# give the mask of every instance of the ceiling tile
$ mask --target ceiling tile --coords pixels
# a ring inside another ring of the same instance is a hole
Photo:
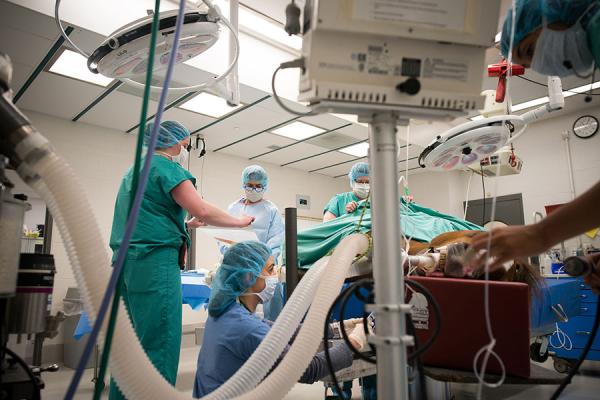
[[[292,139],[272,134],[262,134],[243,142],[238,145],[235,145],[222,150],[223,153],[239,156],[245,158],[249,158],[258,153],[263,153],[270,150],[269,146],[284,146],[296,142]],[[262,160],[263,161],[274,162],[268,159],[267,159]]]
[[[0,37],[5,38],[11,38],[8,40],[2,40],[2,52],[8,54],[14,64],[19,64],[35,68],[43,59],[53,44],[53,41],[30,33],[15,29],[0,22]]]
[[[258,158],[257,159],[262,161],[274,163],[280,165],[297,159],[305,157],[324,152],[327,149],[304,142],[299,143],[295,142],[296,144],[284,149],[276,151]],[[268,134],[266,138],[276,138],[277,135]],[[268,152],[268,149],[264,150]]]
[[[115,91],[93,108],[81,118],[81,121],[92,124],[120,130],[124,132],[139,123],[142,101],[139,97]],[[157,107],[157,103],[153,102],[149,102],[148,109],[148,115],[155,114]],[[86,103],[81,109],[85,108]]]
[[[83,108],[81,104],[87,104],[103,92],[104,88],[73,79],[45,72],[42,72],[35,80],[19,101],[18,105],[23,108],[67,119],[71,119]]]
[[[285,116],[267,110],[261,109],[257,105],[246,109],[230,117],[219,122],[200,132],[210,143],[210,149],[216,149],[222,146],[230,144],[236,141],[250,136],[286,121]],[[245,140],[233,146],[245,146]],[[253,155],[258,152],[252,151]]]

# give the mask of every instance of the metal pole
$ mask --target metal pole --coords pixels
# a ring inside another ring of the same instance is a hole
[[[43,344],[45,337],[45,333],[37,333],[34,337],[34,345],[32,361],[32,365],[35,366],[41,367],[42,363],[42,356]]]
[[[191,244],[187,252],[187,257],[185,269],[187,271],[196,269],[196,239],[197,237],[195,229],[187,229],[190,236]]]
[[[289,299],[298,282],[298,268],[297,245],[297,208],[285,208],[285,238],[286,260],[286,301]]]
[[[52,231],[53,229],[53,220],[52,216],[47,208],[46,208],[44,228],[43,247],[42,254],[51,254]]]
[[[402,264],[399,202],[400,196],[398,185],[396,127],[399,117],[394,113],[382,113],[373,115],[369,125],[369,140],[370,180],[372,191],[372,231],[374,243],[373,262],[373,269],[375,284],[375,306],[377,322],[377,334],[371,341],[377,346],[377,389],[379,398],[401,400],[408,399],[408,392],[405,313],[404,298],[404,280]]]

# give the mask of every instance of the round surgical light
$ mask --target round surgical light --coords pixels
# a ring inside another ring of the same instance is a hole
[[[149,54],[150,37],[153,17],[150,15],[133,22],[112,33],[88,58],[88,67],[92,72],[101,74],[105,76],[118,79],[135,77],[146,72]],[[190,59],[202,53],[211,47],[219,39],[219,31],[217,23],[210,18],[208,14],[195,10],[186,11],[176,61],[180,63]],[[169,56],[173,43],[173,38],[177,15],[177,10],[161,12],[155,53],[154,66],[155,71],[166,69]]]
[[[443,135],[439,137],[423,150],[419,157],[419,166],[433,170],[444,171],[456,169],[462,169],[485,158],[494,153],[507,144],[510,138],[525,129],[525,124],[522,117],[514,115],[505,115],[466,123],[458,126],[448,131]]]

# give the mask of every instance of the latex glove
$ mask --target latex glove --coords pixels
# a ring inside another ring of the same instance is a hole
[[[365,334],[364,329],[362,322],[355,326],[353,330],[348,336],[349,339],[356,349],[357,350],[362,352],[366,350],[368,346],[367,338]]]
[[[343,323],[344,327],[347,332],[353,330],[356,326],[357,324],[361,324],[363,323],[363,319],[361,318],[353,318],[351,319],[347,319],[343,321]]]
[[[207,226],[207,224],[195,217],[194,217],[187,221],[186,222],[186,227],[190,229],[195,229],[199,227]]]
[[[345,208],[346,213],[353,213],[358,207],[358,203],[354,201],[348,203]]]
[[[240,222],[240,228],[244,228],[248,226],[254,222],[255,218],[251,216],[245,215],[242,216],[238,218]]]
[[[362,324],[362,318],[355,318],[353,319],[348,319],[343,321],[343,327],[346,332],[351,332],[355,328],[357,324]],[[335,321],[337,322],[330,323],[330,328],[333,333],[333,338],[338,339],[342,338],[341,325],[339,321]]]

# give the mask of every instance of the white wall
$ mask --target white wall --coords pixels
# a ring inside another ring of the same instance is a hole
[[[525,161],[521,174],[496,178],[486,178],[486,197],[490,197],[495,193],[499,196],[518,193],[522,193],[525,223],[529,224],[533,222],[533,213],[540,210],[545,216],[544,205],[568,202],[571,198],[566,151],[562,133],[571,130],[574,122],[579,116],[589,114],[600,118],[600,110],[599,106],[584,108],[586,104],[579,100],[575,104],[557,117],[538,122],[529,126],[527,132],[515,142],[516,152]],[[460,216],[462,215],[462,208],[469,174],[462,172],[450,173],[421,173],[410,177],[410,190],[421,204]],[[600,180],[600,134],[585,140],[577,138],[571,132],[570,136],[576,195],[581,194]],[[472,181],[469,199],[482,199],[482,189],[479,176],[475,176]],[[583,236],[583,242],[600,246],[600,238],[590,239]],[[568,247],[576,246],[577,242],[572,240],[567,243]]]
[[[417,203],[444,213],[462,217],[462,202],[465,190],[464,183],[464,176],[459,170],[446,173],[438,173],[426,172],[413,175],[410,175],[408,180],[410,193]]]
[[[110,235],[115,199],[121,180],[133,160],[136,137],[122,132],[62,119],[34,112],[25,111],[37,128],[48,138],[59,154],[65,157],[77,173],[95,212],[95,219],[99,223],[104,239],[103,245],[108,249],[108,239]],[[347,190],[347,182],[316,174],[311,174],[298,170],[265,163],[260,163],[268,171],[270,180],[267,197],[276,203],[282,212],[285,207],[294,206],[296,193],[311,195],[312,209],[300,211],[298,216],[320,218],[323,205],[336,193]],[[190,172],[198,179],[198,188],[207,200],[222,208],[226,207],[241,195],[240,178],[242,169],[249,164],[248,160],[216,153],[208,152],[203,162],[192,155]],[[52,251],[55,257],[57,270],[53,295],[52,313],[62,308],[62,301],[69,286],[77,286],[60,237],[56,229],[53,235]],[[210,266],[218,260],[216,244],[211,240],[199,234],[197,266]],[[194,312],[185,305],[184,310],[184,324],[191,324],[199,322],[205,318],[204,312]],[[47,344],[63,343],[61,335]]]

